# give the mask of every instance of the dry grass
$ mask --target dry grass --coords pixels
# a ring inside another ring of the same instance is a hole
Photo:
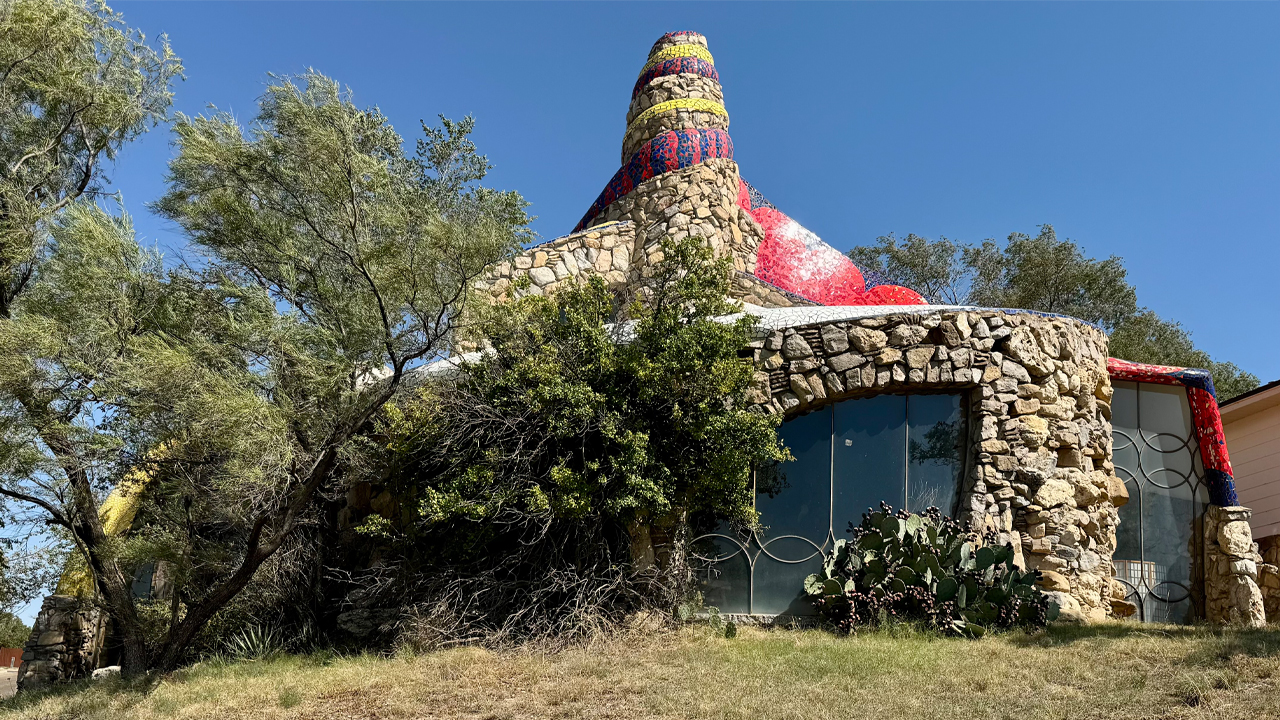
[[[1020,720],[1060,718],[1280,718],[1280,632],[1115,624],[965,641],[898,629],[842,639],[819,631],[765,631],[745,628],[735,640],[718,639],[702,628],[611,641],[554,654],[458,649],[414,657],[286,657],[257,662],[202,664],[143,688],[114,682],[70,687],[51,695],[20,698],[0,706],[0,717],[113,719],[220,718],[478,718],[1016,718]]]

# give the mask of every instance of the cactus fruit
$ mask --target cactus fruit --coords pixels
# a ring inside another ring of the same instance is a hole
[[[898,511],[882,502],[880,510],[868,511],[857,526],[850,522],[850,539],[836,540],[821,572],[807,577],[803,589],[820,613],[842,631],[851,632],[858,626],[894,620],[920,620],[945,632],[979,638],[990,629],[1043,627],[1047,622],[1049,600],[1037,586],[1038,572],[1022,570],[1015,565],[1013,547],[994,545],[994,536],[981,539],[932,507],[922,515]]]

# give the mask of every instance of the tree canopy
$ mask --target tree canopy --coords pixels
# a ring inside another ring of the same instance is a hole
[[[1111,335],[1110,354],[1115,357],[1136,362],[1202,368],[1212,371],[1220,402],[1258,386],[1258,378],[1231,363],[1216,361],[1194,346],[1189,332],[1178,323],[1162,319],[1150,309],[1138,306],[1136,289],[1128,282],[1123,260],[1115,255],[1102,260],[1088,257],[1074,241],[1058,238],[1052,226],[1046,224],[1035,237],[1013,232],[1002,245],[991,238],[973,246],[943,237],[932,240],[911,234],[901,239],[891,235],[878,238],[875,244],[853,248],[848,255],[860,266],[880,272],[891,282],[916,289],[935,303],[1021,308],[1068,315],[1099,325]]]
[[[128,217],[93,201],[101,158],[163,116],[177,65],[166,46],[154,52],[104,6],[21,2],[6,6],[4,48],[17,78],[25,56],[54,51],[51,62],[78,63],[67,77],[81,79],[89,108],[109,97],[115,114],[71,108],[61,126],[11,161],[3,185],[7,287],[0,323],[0,495],[66,531],[91,571],[99,600],[111,617],[126,674],[176,666],[201,631],[315,514],[315,502],[334,483],[343,450],[400,388],[409,369],[447,352],[466,311],[471,285],[484,269],[530,237],[522,198],[479,185],[490,165],[469,140],[472,119],[428,127],[414,154],[377,108],[360,108],[338,83],[318,73],[273,79],[247,129],[225,113],[176,118],[177,143],[167,191],[154,208],[186,233],[191,261],[177,264],[138,244]],[[29,74],[33,87],[0,118],[0,137],[35,138],[66,102],[63,91],[39,107],[55,80],[76,89],[72,79]],[[160,616],[132,596],[133,571],[145,560],[165,560],[173,599]],[[114,538],[97,511],[106,492],[147,497],[138,511],[143,530]],[[50,17],[63,17],[72,42],[24,51],[14,40],[34,43],[51,32]],[[41,178],[61,171],[65,179],[32,184],[26,169],[38,160]]]

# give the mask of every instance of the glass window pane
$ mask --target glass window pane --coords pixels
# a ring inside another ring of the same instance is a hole
[[[691,564],[700,583],[704,605],[717,608],[724,613],[750,613],[750,585],[751,571],[746,549],[729,535],[716,534],[701,537],[691,544]]]
[[[783,423],[778,433],[796,459],[766,471],[758,472],[756,504],[764,527],[763,539],[793,535],[808,539],[820,546],[824,545],[829,532],[830,512],[831,408],[828,407]]]
[[[1138,413],[1137,384],[1128,382],[1114,382],[1113,387],[1113,396],[1111,401],[1113,434],[1113,461],[1117,468],[1125,468],[1136,475],[1138,471],[1137,437]]]
[[[1117,509],[1119,521],[1116,536],[1116,548],[1113,556],[1117,561],[1121,560],[1142,561],[1141,518],[1142,495],[1140,485],[1128,469],[1117,466],[1116,473],[1124,482],[1129,494],[1129,501]],[[1124,580],[1125,576],[1117,570],[1117,576]]]
[[[835,406],[834,494],[832,526],[837,537],[843,537],[850,521],[857,525],[868,508],[877,508],[882,500],[898,508],[904,507],[907,444],[906,421],[906,396],[882,395],[870,398],[841,403]]]
[[[1141,438],[1134,438],[1138,442],[1143,472],[1149,482],[1162,487],[1172,487],[1192,480],[1194,436],[1186,391],[1184,387],[1153,384],[1144,384],[1138,394],[1138,418],[1141,425]]]
[[[823,558],[820,553],[815,553],[805,562],[791,563],[778,560],[762,552],[757,558],[754,577],[752,612],[762,614],[813,615],[817,612],[803,592],[804,579],[810,574],[817,572],[822,568]]]
[[[1128,599],[1138,604],[1142,620],[1156,622],[1189,622],[1194,616],[1192,560],[1200,550],[1196,524],[1205,504],[1189,408],[1184,387],[1146,383],[1116,383],[1112,402],[1113,422],[1113,455],[1117,474],[1125,481],[1131,500],[1118,510],[1117,546],[1114,554],[1116,577],[1132,590]]]
[[[1143,489],[1141,510],[1143,545],[1143,558],[1153,577],[1152,587],[1166,583],[1177,583],[1189,587],[1192,555],[1191,543],[1197,510],[1190,485],[1184,484],[1170,490],[1150,484]],[[1166,587],[1167,592],[1161,594],[1169,599],[1177,599],[1182,593]]]
[[[908,436],[907,501],[906,507],[909,511],[919,513],[936,506],[947,516],[953,514],[963,462],[962,423],[960,397],[956,395],[919,395],[908,397],[907,404]]]

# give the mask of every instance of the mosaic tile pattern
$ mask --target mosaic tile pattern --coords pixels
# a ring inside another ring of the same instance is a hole
[[[643,111],[628,126],[627,132],[630,133],[631,129],[664,112],[683,109],[698,112],[705,112],[729,117],[727,111],[721,104],[714,101],[701,98],[677,98],[656,104]]]
[[[1206,474],[1205,480],[1212,504],[1227,507],[1239,505],[1234,487],[1232,470],[1211,374],[1205,370],[1135,363],[1113,358],[1108,358],[1108,371],[1113,380],[1179,385],[1186,388],[1194,425]]]
[[[738,178],[736,167],[729,166],[731,174],[715,170],[721,180],[728,180],[728,205],[695,207],[666,230],[674,238],[698,232],[716,247],[737,247],[744,257],[735,259],[736,268],[751,271],[762,282],[808,301],[824,305],[857,306],[925,305],[927,301],[913,290],[888,283],[877,274],[864,275],[851,260],[771,204],[753,187]],[[632,92],[633,102],[655,78],[681,76],[687,79],[674,81],[687,97],[671,98],[643,110],[628,124],[623,143],[624,163],[573,230],[581,231],[618,201],[633,202],[624,213],[654,198],[625,198],[641,183],[656,176],[715,159],[733,160],[733,143],[723,128],[665,129],[650,121],[657,116],[677,109],[729,117],[723,104],[707,98],[705,86],[710,79],[718,96],[719,76],[703,36],[686,30],[665,35],[654,44]],[[684,122],[721,124],[718,118],[688,117]],[[732,209],[732,183],[738,182],[737,210]],[[665,221],[675,212],[664,206]],[[650,222],[639,216],[635,219],[648,228]],[[740,215],[744,210],[755,223]],[[691,192],[700,192],[697,182]]]
[[[745,180],[740,180],[738,205],[748,212],[765,230],[765,239],[757,253],[756,275],[768,282],[824,305],[923,305],[927,302],[915,291],[895,285],[879,284],[868,286],[860,269],[847,257],[779,210]]]
[[[633,102],[647,84],[660,77],[682,74],[692,74],[719,82],[718,72],[712,63],[699,57],[684,56],[668,59],[651,66],[641,73],[633,88],[632,97]]]
[[[642,69],[642,73],[648,70],[655,65],[669,59],[680,57],[695,57],[703,60],[710,64],[714,65],[713,57],[707,48],[696,44],[683,44],[665,47],[651,53],[646,64]]]
[[[716,129],[667,130],[645,144],[615,175],[574,229],[573,233],[582,230],[608,206],[629,193],[640,183],[661,174],[698,164],[712,158],[733,159],[733,144],[727,132]]]

